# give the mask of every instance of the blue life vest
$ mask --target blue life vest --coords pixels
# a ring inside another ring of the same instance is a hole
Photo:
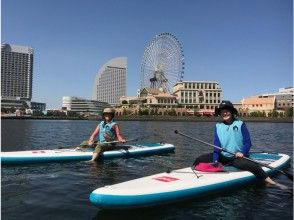
[[[113,128],[114,125],[116,125],[116,122],[110,121],[112,122],[107,123],[103,121],[99,124],[99,140],[101,143],[106,142],[107,142],[107,141],[104,136],[104,134],[107,134],[111,139],[112,140],[116,139],[115,138],[115,132]]]
[[[241,129],[243,122],[239,120],[235,120],[232,124],[228,125],[227,125],[223,123],[217,123],[216,126],[216,131],[222,148],[223,148],[233,153],[240,152],[243,146],[243,137]],[[228,157],[232,157],[233,155],[223,151],[221,152],[224,156]]]

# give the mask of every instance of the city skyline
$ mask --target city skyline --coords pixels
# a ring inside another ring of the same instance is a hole
[[[141,0],[117,1],[94,1],[90,0],[82,1],[57,0],[45,1],[29,0],[25,1],[17,0],[2,0],[2,43],[30,46],[34,49],[33,92],[32,100],[46,103],[48,108],[61,108],[63,96],[76,96],[91,99],[92,87],[97,71],[109,60],[115,57],[123,56],[128,58],[127,81],[127,96],[135,96],[140,85],[140,64],[145,49],[157,33],[168,32],[176,36],[182,44],[185,58],[185,70],[183,80],[218,81],[223,90],[224,98],[236,102],[246,97],[263,93],[268,93],[276,91],[280,88],[293,85],[293,4],[291,0],[279,1],[271,0],[247,1],[224,0],[194,1],[190,0],[180,1],[145,1]]]

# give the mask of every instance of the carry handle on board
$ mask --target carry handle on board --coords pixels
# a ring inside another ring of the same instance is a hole
[[[235,153],[229,151],[224,148],[219,147],[215,145],[211,144],[199,139],[190,136],[180,132],[177,130],[176,130],[173,132],[180,135],[191,139],[207,145],[211,146],[220,150],[226,152],[230,154],[235,155]],[[281,173],[286,176],[292,181],[293,181],[293,175],[284,171],[277,169],[268,165],[254,160],[247,157],[242,157],[247,160],[268,168],[276,171],[280,173]]]

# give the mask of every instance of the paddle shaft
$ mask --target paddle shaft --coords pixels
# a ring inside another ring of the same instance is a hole
[[[109,142],[102,142],[102,144],[107,144],[118,143],[121,141],[113,141]],[[128,139],[130,140],[126,140],[125,142],[137,141],[139,139]]]
[[[236,154],[232,152],[227,150],[226,149],[209,143],[191,136],[187,135],[176,130],[175,129],[175,133],[191,139],[207,145],[211,146],[220,150],[228,153],[232,155],[234,155]],[[275,168],[268,165],[254,160],[247,157],[242,157],[242,158],[255,163],[268,168],[276,171],[281,173],[285,175],[291,180],[293,181],[293,175],[292,175],[281,170]]]
[[[88,141],[84,141],[78,146],[62,147],[57,148],[60,149],[64,149],[75,148],[83,146],[87,146],[92,147],[85,143],[88,143]],[[104,142],[101,144],[106,144],[119,143],[119,141],[113,141],[109,142]],[[130,140],[126,140],[126,142],[136,141],[139,139],[128,139]],[[96,146],[98,143],[98,141],[95,141],[92,146]]]

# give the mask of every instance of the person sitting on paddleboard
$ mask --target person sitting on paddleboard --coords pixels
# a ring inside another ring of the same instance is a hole
[[[247,160],[242,157],[249,157],[249,153],[251,146],[251,141],[249,132],[244,122],[240,120],[235,117],[238,113],[236,109],[230,101],[222,101],[219,106],[215,111],[215,115],[220,115],[222,119],[222,122],[217,123],[215,128],[214,137],[214,145],[218,147],[223,148],[231,152],[235,153],[235,155],[230,154],[219,149],[215,147],[213,153],[204,154],[195,159],[194,165],[197,165],[202,162],[210,163],[212,162],[217,167],[219,162],[224,165],[228,164],[242,170],[246,170],[252,172],[258,179],[263,180],[267,183],[274,185],[281,186],[281,185],[272,180],[264,171],[261,166],[253,162]]]
[[[117,123],[113,121],[113,119],[115,115],[115,110],[111,108],[105,108],[103,111],[103,121],[101,121],[94,131],[90,137],[88,141],[88,146],[93,146],[94,142],[94,141],[99,133],[99,141],[96,146],[94,151],[93,154],[91,161],[94,161],[98,159],[101,154],[105,151],[109,151],[114,149],[115,147],[115,143],[106,143],[109,142],[118,141],[122,143],[125,143],[126,141],[123,137],[120,131],[119,127]]]

